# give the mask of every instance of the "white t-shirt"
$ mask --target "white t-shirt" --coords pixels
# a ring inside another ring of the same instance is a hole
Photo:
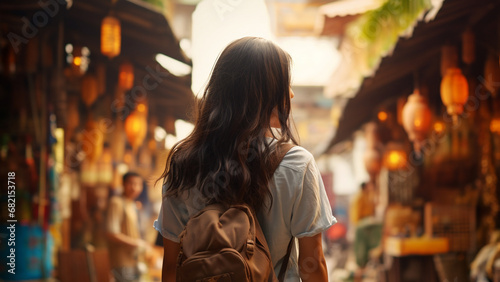
[[[294,146],[285,156],[277,169],[269,185],[273,199],[273,204],[269,212],[266,207],[258,215],[258,219],[269,246],[276,275],[280,272],[282,260],[286,253],[288,244],[292,236],[297,238],[310,237],[324,231],[334,224],[336,220],[333,215],[319,171],[312,155],[306,150],[299,146]],[[158,219],[154,222],[154,226],[165,238],[175,242],[179,242],[179,236],[190,217],[203,208],[206,204],[198,191],[194,189],[188,195],[177,198],[170,198],[164,197]],[[297,262],[298,258],[297,240],[291,254],[285,281],[300,281]]]

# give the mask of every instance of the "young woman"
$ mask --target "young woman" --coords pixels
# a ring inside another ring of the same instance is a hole
[[[237,40],[228,45],[218,58],[203,96],[200,100],[194,129],[191,135],[176,145],[171,151],[163,176],[163,199],[161,211],[154,225],[164,238],[163,281],[175,281],[176,262],[179,251],[179,236],[190,217],[210,203],[236,204],[245,202],[257,211],[258,218],[270,249],[275,272],[279,273],[291,236],[298,238],[298,255],[295,247],[290,259],[285,281],[327,281],[327,271],[322,249],[321,233],[335,223],[319,172],[312,155],[300,146],[294,146],[285,156],[274,174],[268,170],[275,156],[273,149],[278,145],[286,142],[297,143],[291,132],[289,118],[293,93],[290,87],[290,73],[291,57],[271,41],[254,37],[246,37]]]

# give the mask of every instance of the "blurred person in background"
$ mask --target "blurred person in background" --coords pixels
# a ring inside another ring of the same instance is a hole
[[[140,229],[138,217],[138,208],[136,200],[143,190],[143,180],[141,176],[134,172],[128,172],[123,177],[123,194],[111,197],[108,210],[107,223],[107,235],[109,248],[110,262],[113,275],[117,282],[140,281],[141,273],[139,266],[139,256],[143,255],[151,249],[150,244],[142,239]]]

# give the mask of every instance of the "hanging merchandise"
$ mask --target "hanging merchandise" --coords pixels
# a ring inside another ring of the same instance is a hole
[[[101,27],[101,53],[105,56],[111,58],[115,57],[119,55],[121,51],[121,28],[120,21],[116,18],[111,15],[109,15],[102,20]]]
[[[112,131],[111,139],[111,143],[110,145],[113,162],[121,162],[123,159],[125,148],[125,144],[126,136],[124,130],[124,123],[122,119],[118,117],[114,120],[115,128],[113,132]]]
[[[93,120],[90,116],[84,128],[82,140],[82,144],[81,148],[85,154],[86,158],[90,163],[94,163],[98,160],[102,153],[103,148],[104,136],[103,132],[99,129],[98,122]]]
[[[39,41],[38,37],[33,37],[35,38],[30,39],[27,44],[25,49],[26,53],[25,58],[24,56],[25,64],[24,63],[26,72],[31,73],[33,73],[37,71],[37,67],[39,59]]]
[[[99,184],[106,185],[106,186],[111,185],[113,178],[113,160],[111,150],[108,146],[105,146],[102,153],[98,163],[97,166],[98,170],[97,181]]]
[[[457,121],[458,115],[462,114],[464,105],[465,105],[468,99],[468,84],[467,80],[459,68],[449,68],[446,73],[442,80],[441,85],[441,98],[443,103],[446,107],[449,115],[453,116],[454,121]]]
[[[467,64],[472,64],[475,60],[475,36],[471,28],[467,28],[462,35],[462,61]]]
[[[499,63],[497,57],[492,54],[491,53],[485,63],[484,73],[485,79],[485,85],[488,91],[495,97],[497,96],[498,91],[500,88],[500,68]]]
[[[15,74],[17,69],[16,64],[16,56],[13,48],[12,47],[8,47],[6,53],[6,59],[5,61],[6,65],[5,69],[7,73],[12,75]]]
[[[134,69],[132,64],[128,62],[124,62],[120,65],[119,70],[119,75],[118,82],[119,88],[126,91],[130,90],[133,86],[134,82]]]
[[[366,170],[370,176],[371,178],[375,178],[376,174],[377,176],[380,171],[382,166],[382,156],[380,152],[380,151],[375,148],[371,147],[367,147],[367,148],[364,154],[363,158]]]
[[[74,96],[70,96],[68,100],[67,114],[66,135],[66,140],[70,141],[72,137],[75,130],[79,125],[80,121],[79,110],[78,104],[79,102],[78,98]]]
[[[86,106],[89,107],[94,103],[98,96],[98,84],[97,79],[94,75],[90,74],[86,74],[82,79],[81,84],[81,91],[82,99]]]
[[[89,187],[93,187],[97,184],[98,180],[98,173],[99,175],[97,163],[93,162],[89,159],[85,159],[81,164],[80,171],[80,183],[85,186]]]
[[[426,138],[428,133],[430,129],[432,116],[427,101],[420,93],[418,89],[415,89],[414,93],[409,96],[407,102],[404,107],[402,112],[402,116],[403,126],[409,137],[410,141],[414,142],[414,147],[416,152],[419,153],[420,152],[421,142]]]
[[[443,45],[441,51],[441,62],[440,66],[441,76],[443,77],[447,74],[447,70],[450,68],[457,68],[458,66],[458,53],[457,48],[453,45]]]

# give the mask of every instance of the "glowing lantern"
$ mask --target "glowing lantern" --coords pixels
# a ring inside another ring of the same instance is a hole
[[[408,135],[409,139],[415,143],[415,149],[418,153],[420,150],[420,142],[424,140],[426,137],[431,125],[431,113],[426,100],[423,96],[422,97],[417,89],[413,94],[408,97],[408,100],[404,107],[402,112],[402,116],[403,126]]]
[[[434,132],[438,133],[436,134],[441,134],[443,131],[444,133],[444,131],[446,127],[444,123],[440,121],[436,121],[433,126]]]
[[[383,111],[380,111],[377,115],[378,119],[382,122],[385,122],[387,120],[388,116],[387,112]]]
[[[134,81],[134,70],[133,65],[127,62],[125,62],[120,65],[119,70],[119,75],[118,84],[120,88],[121,89],[125,90],[129,90],[133,87]]]
[[[134,150],[138,148],[142,143],[145,139],[148,127],[147,122],[147,117],[144,113],[146,109],[144,104],[139,104],[136,110],[129,115],[125,121],[125,130],[127,139],[134,149]],[[139,106],[143,105],[143,107]]]
[[[97,79],[94,75],[88,74],[87,74],[82,78],[81,85],[81,93],[83,102],[88,106],[92,105],[98,96],[98,83]]]
[[[485,85],[489,92],[491,92],[495,97],[500,86],[500,68],[499,63],[493,55],[489,55],[487,60],[485,63],[484,76],[485,74]]]
[[[121,28],[120,21],[116,18],[112,16],[107,16],[102,20],[101,27],[101,53],[107,57],[112,58],[120,54],[121,48]]]
[[[468,99],[468,83],[466,79],[459,68],[449,68],[441,83],[441,98],[444,104],[447,108],[447,112],[455,118],[463,112],[463,107],[466,103]]]
[[[500,136],[500,117],[496,116],[498,117],[493,118],[490,123],[490,130],[492,133],[499,134]]]
[[[388,149],[386,151],[384,155],[384,165],[390,170],[397,170],[401,169],[405,167],[407,162],[407,155],[405,151],[401,148],[397,148],[395,145],[392,149],[391,147],[393,146],[388,145]]]

